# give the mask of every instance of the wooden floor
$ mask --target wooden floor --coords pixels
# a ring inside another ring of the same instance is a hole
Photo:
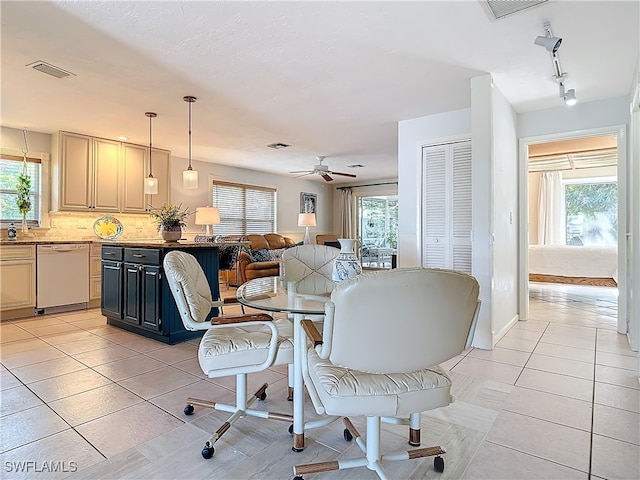
[[[205,379],[196,360],[197,340],[170,346],[106,325],[98,309],[1,323],[1,416],[0,466],[2,478],[145,479],[291,479],[294,464],[344,459],[360,454],[356,446],[343,440],[341,422],[307,432],[307,444],[303,453],[293,453],[287,423],[243,418],[217,443],[215,456],[207,461],[199,455],[204,443],[228,415],[198,407],[191,418],[182,413],[187,395],[229,402],[233,399],[234,378]],[[424,413],[422,423],[423,446],[438,444],[446,448],[444,474],[435,473],[431,458],[386,464],[391,479],[588,479],[637,478],[640,461],[640,391],[635,370],[637,361],[624,336],[615,331],[615,295],[593,296],[583,291],[555,290],[534,285],[531,289],[531,320],[517,323],[491,352],[472,349],[446,363],[453,378],[456,401],[448,407]],[[288,412],[286,369],[278,368],[250,376],[251,387],[268,381],[268,397],[259,408]],[[382,452],[407,448],[406,427],[384,425]],[[304,476],[308,479],[377,479],[373,472],[363,468]],[[356,427],[365,432],[363,418],[352,417]],[[315,417],[308,403],[309,418]]]

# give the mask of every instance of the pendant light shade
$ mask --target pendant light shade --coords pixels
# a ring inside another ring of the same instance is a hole
[[[153,112],[145,112],[145,114],[149,119],[149,173],[144,182],[144,193],[147,194],[153,195],[158,193],[158,180],[152,176],[152,118],[157,117],[157,114]]]
[[[186,96],[182,99],[189,104],[189,111],[188,115],[189,127],[188,131],[189,137],[189,142],[188,165],[187,169],[183,171],[183,189],[198,189],[198,172],[192,169],[192,142],[191,138],[192,134],[191,123],[192,118],[191,109],[191,104],[198,100],[193,96]]]

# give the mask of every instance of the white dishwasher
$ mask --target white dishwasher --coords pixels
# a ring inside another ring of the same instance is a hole
[[[87,308],[89,299],[89,244],[57,244],[37,245],[37,266],[36,315]]]

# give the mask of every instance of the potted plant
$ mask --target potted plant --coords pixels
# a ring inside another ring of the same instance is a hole
[[[193,212],[189,212],[187,208],[183,209],[181,205],[165,204],[159,209],[150,208],[150,213],[152,217],[158,224],[158,230],[165,241],[169,242],[173,241],[174,242],[179,240],[182,234],[182,228],[186,226],[185,220]]]
[[[31,184],[31,178],[24,172],[18,175],[18,182],[16,187],[17,191],[17,198],[16,203],[19,210],[22,215],[22,231],[26,233],[28,230],[27,221],[26,217],[31,208],[30,190]]]

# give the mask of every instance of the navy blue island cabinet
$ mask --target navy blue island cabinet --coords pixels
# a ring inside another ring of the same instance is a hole
[[[193,255],[201,265],[209,282],[213,299],[219,298],[219,253],[217,245],[195,243],[123,242],[115,242],[102,244],[101,264],[102,278],[102,290],[101,309],[109,324],[154,339],[171,344],[202,336],[204,331],[189,331],[184,328],[172,294],[164,277],[163,262],[165,255],[172,250],[178,249]],[[218,316],[218,308],[212,308],[211,316]]]

